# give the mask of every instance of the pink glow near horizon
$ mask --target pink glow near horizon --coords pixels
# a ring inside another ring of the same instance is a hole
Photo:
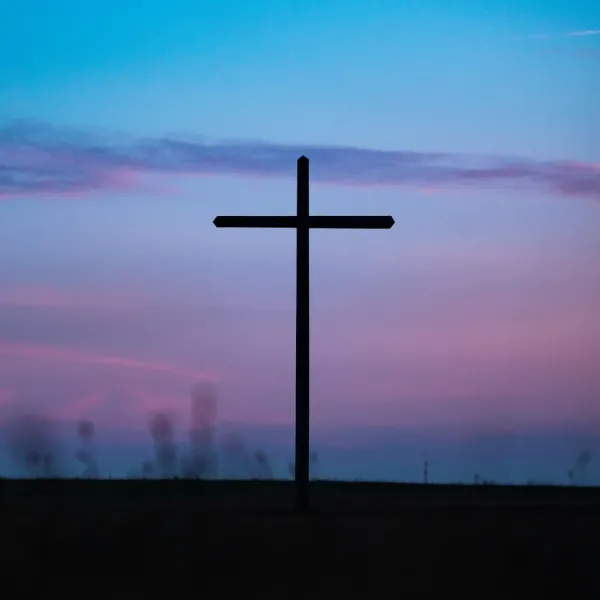
[[[561,314],[541,311],[517,321],[518,312],[497,312],[498,320],[490,319],[492,308],[479,301],[455,306],[451,296],[443,314],[432,297],[430,310],[424,307],[423,317],[447,315],[440,324],[397,318],[393,329],[375,314],[360,317],[360,324],[349,327],[345,308],[334,315],[316,312],[313,340],[313,417],[315,425],[342,426],[358,422],[381,425],[394,423],[401,427],[441,430],[507,429],[535,424],[555,425],[600,420],[600,406],[596,400],[599,383],[595,358],[600,350],[600,331],[589,318],[594,302],[585,307],[585,297],[567,301]],[[255,356],[244,370],[234,369],[242,354],[231,347],[233,355],[220,365],[220,372],[190,369],[158,358],[160,352],[151,360],[100,350],[0,340],[0,375],[7,384],[0,395],[0,404],[13,405],[21,393],[35,397],[60,421],[91,417],[106,426],[143,428],[148,411],[171,408],[186,417],[190,388],[198,381],[218,381],[225,394],[222,418],[247,422],[291,424],[293,420],[293,374],[291,361],[284,369],[268,348],[280,347],[280,335],[274,329],[260,344],[268,354]],[[58,307],[85,307],[92,321],[98,310],[108,305],[115,315],[145,301],[152,307],[152,298],[134,294],[76,292],[57,288],[8,288],[0,296],[0,305],[26,307],[41,314]],[[182,356],[194,356],[194,333],[182,348]],[[54,405],[43,402],[44,388],[54,388]],[[273,401],[257,400],[261,395],[274,396]],[[456,319],[461,314],[469,319]]]

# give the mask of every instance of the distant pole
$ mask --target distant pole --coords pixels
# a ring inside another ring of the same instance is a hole
[[[392,216],[309,216],[309,159],[302,155],[297,162],[297,211],[295,216],[218,216],[213,220],[215,227],[224,227],[295,228],[297,237],[296,250],[296,364],[295,465],[294,470],[296,490],[296,509],[304,513],[309,507],[310,421],[310,372],[309,368],[310,352],[309,291],[309,229],[390,229],[395,224]]]
[[[424,462],[424,473],[423,471],[424,484],[427,484],[428,482],[428,462],[426,459]]]

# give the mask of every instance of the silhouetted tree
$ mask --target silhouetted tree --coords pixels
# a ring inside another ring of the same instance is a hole
[[[174,429],[172,419],[165,412],[158,412],[151,416],[149,424],[151,435],[153,439],[155,447],[155,462],[158,476],[171,477],[175,475],[177,470],[177,448],[174,439]]]
[[[574,466],[569,470],[570,483],[573,484],[576,479],[582,480],[586,469],[592,459],[592,453],[587,449],[582,449],[577,455],[574,462]]]
[[[267,454],[263,451],[255,451],[255,458],[256,464],[258,468],[257,470],[258,478],[263,479],[272,479],[273,475],[272,470]]]
[[[217,395],[215,386],[206,382],[195,386],[191,392],[190,437],[190,457],[184,461],[184,469],[192,476],[206,478],[212,478],[218,476],[218,460],[215,448],[215,428],[217,413]]]
[[[151,478],[154,474],[154,466],[151,460],[146,460],[142,462],[142,477],[147,478]]]
[[[9,424],[8,430],[9,436],[9,447],[11,448],[13,460],[26,471],[28,475],[35,477],[54,477],[60,475],[56,459],[58,444],[53,432],[50,421],[41,415],[24,414],[16,417]]]
[[[94,451],[92,443],[95,430],[93,421],[83,420],[78,423],[77,429],[80,440],[83,447],[79,449],[75,452],[75,459],[83,463],[85,466],[83,477],[90,478],[98,477],[98,465],[94,455]]]

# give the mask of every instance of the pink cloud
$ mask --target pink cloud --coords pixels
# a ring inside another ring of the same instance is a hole
[[[107,367],[118,369],[133,370],[168,375],[180,378],[186,378],[192,381],[216,381],[220,379],[219,373],[200,371],[177,366],[167,363],[146,361],[125,357],[101,355],[77,350],[57,347],[4,341],[0,340],[0,356],[38,361],[51,361]]]
[[[55,194],[62,196],[79,195],[101,190],[148,191],[156,187],[145,179],[150,175],[209,175],[257,177],[287,177],[295,175],[295,160],[303,153],[313,159],[311,175],[315,182],[357,186],[408,186],[423,190],[460,186],[496,187],[539,190],[566,196],[600,199],[600,174],[595,165],[564,160],[544,161],[521,157],[482,155],[477,156],[435,152],[389,151],[352,147],[288,145],[256,142],[208,142],[198,139],[181,139],[168,137],[144,139],[106,137],[99,139],[86,134],[33,123],[16,122],[0,130],[0,195],[6,198]],[[168,189],[161,183],[155,188],[160,194]]]

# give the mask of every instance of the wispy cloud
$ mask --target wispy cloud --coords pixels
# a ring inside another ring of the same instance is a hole
[[[384,150],[350,147],[284,144],[246,141],[211,142],[195,137],[132,138],[123,136],[94,136],[84,132],[58,128],[43,124],[19,121],[0,128],[0,197],[42,196],[56,194],[61,196],[111,190],[128,191],[148,187],[140,176],[154,174],[189,175],[239,175],[265,177],[285,177],[295,175],[295,160],[303,153],[312,159],[311,177],[318,182],[365,186],[413,186],[417,188],[459,185],[490,186],[540,190],[567,196],[584,196],[600,200],[600,171],[598,165],[564,160],[545,161],[520,157]]]
[[[78,350],[53,346],[4,341],[0,339],[0,355],[9,358],[18,358],[30,360],[55,361],[84,364],[130,370],[137,370],[162,374],[188,379],[192,381],[217,381],[220,376],[216,373],[194,370],[167,363],[145,361],[126,357],[102,355]]]
[[[63,309],[83,308],[96,309],[128,308],[133,309],[139,308],[141,302],[146,299],[138,295],[99,291],[91,292],[45,287],[4,287],[0,292],[0,307],[18,307],[52,309],[52,308]]]
[[[591,29],[589,30],[583,30],[567,32],[565,34],[566,37],[590,36],[596,35],[600,35],[600,29]]]
[[[582,37],[586,37],[591,36],[600,35],[600,29],[585,29],[583,30],[578,30],[566,31],[558,33],[550,34],[532,34],[521,36],[520,35],[520,39],[554,39],[559,38]]]

